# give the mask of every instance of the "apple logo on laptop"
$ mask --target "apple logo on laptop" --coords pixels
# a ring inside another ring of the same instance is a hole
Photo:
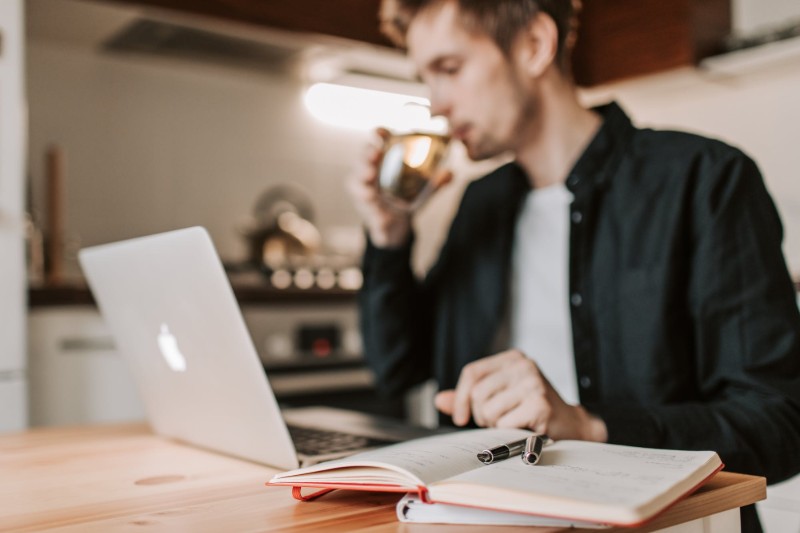
[[[166,323],[162,323],[160,332],[157,339],[160,351],[167,364],[172,371],[179,372],[185,372],[187,367],[186,360],[180,351],[178,346],[176,337],[170,332]]]

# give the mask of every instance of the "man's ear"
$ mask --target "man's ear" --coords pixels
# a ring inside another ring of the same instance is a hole
[[[558,29],[553,19],[547,14],[540,12],[534,17],[522,31],[515,42],[515,46],[519,47],[516,54],[524,70],[530,77],[539,78],[555,61],[558,45]]]

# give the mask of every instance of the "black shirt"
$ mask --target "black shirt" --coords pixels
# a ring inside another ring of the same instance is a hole
[[[755,163],[740,151],[721,142],[686,133],[637,129],[616,104],[598,108],[604,123],[570,173],[566,185],[572,191],[569,283],[574,352],[581,404],[605,420],[610,442],[651,447],[717,450],[729,470],[766,476],[771,484],[800,472],[800,320],[793,287],[781,250],[782,225]],[[360,297],[362,330],[366,355],[385,394],[395,394],[429,377],[437,378],[440,388],[453,388],[464,365],[489,354],[508,301],[510,257],[517,215],[530,184],[522,169],[512,162],[469,184],[437,262],[422,282],[415,279],[409,265],[411,243],[401,249],[381,250],[368,244],[364,259],[364,285]]]

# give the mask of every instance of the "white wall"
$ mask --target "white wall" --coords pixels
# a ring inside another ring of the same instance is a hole
[[[364,137],[360,134],[333,132],[312,122],[301,103],[301,86],[288,77],[186,63],[114,57],[57,45],[32,43],[28,52],[29,97],[31,104],[30,170],[37,205],[43,206],[44,154],[51,143],[62,145],[67,157],[67,233],[87,245],[194,224],[207,225],[225,258],[242,255],[244,242],[237,234],[237,226],[250,214],[259,194],[272,185],[289,182],[303,186],[314,194],[319,222],[325,225],[353,224],[356,220],[347,205],[341,182]]]
[[[0,56],[0,432],[26,427],[26,387],[24,378],[26,357],[25,336],[25,279],[23,237],[24,233],[23,210],[23,191],[24,175],[23,168],[25,141],[24,113],[22,0],[5,0],[0,3],[0,32],[2,36],[2,52]]]
[[[800,20],[800,3],[795,0],[731,0],[733,29],[739,34],[746,35],[783,26],[791,22]]]

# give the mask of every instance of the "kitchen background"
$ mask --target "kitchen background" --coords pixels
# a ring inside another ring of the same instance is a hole
[[[54,143],[64,149],[66,172],[65,202],[68,276],[76,275],[75,248],[198,223],[209,229],[224,259],[239,260],[246,255],[246,242],[239,233],[260,194],[275,184],[294,183],[312,196],[318,226],[330,236],[352,233],[358,222],[342,184],[368,137],[368,131],[330,126],[313,117],[302,100],[309,84],[308,59],[321,51],[343,55],[354,52],[351,43],[303,39],[260,29],[258,38],[271,44],[273,57],[250,62],[211,56],[177,59],[168,53],[129,53],[105,51],[102,44],[153,12],[102,3],[55,0],[28,0],[27,81],[30,128],[28,165],[34,213],[43,219],[45,200],[45,152]],[[758,161],[786,221],[786,254],[793,271],[800,272],[800,185],[795,176],[800,164],[800,151],[792,148],[800,137],[800,106],[796,97],[800,79],[800,60],[797,55],[778,61],[757,60],[723,75],[724,65],[709,72],[691,67],[588,90],[586,100],[596,102],[616,97],[640,124],[685,128],[719,137],[744,148]],[[784,24],[800,16],[800,6],[793,0],[733,1],[734,27],[745,34]],[[431,261],[442,233],[431,229],[446,226],[461,185],[477,173],[468,171],[457,173],[458,183],[446,198],[426,208],[420,268]],[[356,48],[374,64],[397,59],[388,51],[362,45]],[[229,35],[240,28],[218,24],[210,26],[220,35]],[[183,17],[180,23],[202,20]]]
[[[313,114],[305,99],[310,85],[346,73],[355,85],[420,95],[401,56],[385,48],[328,37],[293,33],[112,2],[68,0],[28,0],[22,3],[24,20],[24,87],[28,110],[27,162],[19,161],[27,176],[26,211],[32,215],[36,230],[47,230],[49,202],[53,201],[47,154],[56,151],[63,188],[58,198],[62,211],[64,241],[62,286],[80,286],[80,273],[75,257],[77,248],[192,225],[207,227],[224,261],[235,267],[250,258],[245,230],[254,228],[256,204],[274,186],[290,184],[308,200],[327,252],[356,260],[363,242],[358,222],[343,183],[370,137],[369,129],[329,124]],[[743,148],[759,163],[785,223],[785,254],[792,273],[800,276],[800,102],[800,39],[796,37],[657,73],[596,85],[582,92],[587,104],[617,99],[640,125],[686,129],[717,137]],[[27,372],[31,408],[20,405],[1,428],[142,418],[142,411],[135,391],[91,302],[31,299],[27,367],[18,344],[8,344],[12,359],[0,359],[0,380],[9,376],[19,383]],[[369,374],[360,366],[352,290],[321,296],[303,299],[250,295],[241,305],[277,392],[290,399],[312,401],[315,394],[342,393],[342,404],[363,402],[370,385]],[[422,273],[434,258],[464,186],[494,163],[468,164],[457,151],[453,159],[457,180],[421,210],[415,268]],[[757,38],[800,22],[800,4],[795,0],[732,0],[733,32]],[[770,490],[770,498],[761,508],[769,533],[800,532],[800,480]],[[309,326],[311,336],[333,323],[339,328],[336,365],[322,365],[314,358],[297,361],[298,328]],[[421,407],[430,387],[400,406],[380,406],[390,413],[401,411],[418,422],[431,423],[431,412]],[[34,286],[45,280],[36,256],[27,271]],[[182,48],[166,44],[177,27],[202,32],[183,34]],[[22,318],[11,311],[0,332],[15,332]],[[347,384],[347,391],[333,390],[331,381]],[[317,365],[322,372],[297,371]],[[342,103],[346,115],[355,112]]]
[[[308,193],[325,243],[358,251],[362,239],[357,220],[343,183],[370,136],[370,130],[329,125],[312,116],[303,100],[310,83],[308,71],[317,56],[351,57],[360,53],[359,68],[386,61],[391,67],[400,57],[391,51],[329,39],[300,38],[260,29],[256,36],[272,56],[250,60],[238,58],[235,51],[220,58],[211,53],[176,59],[169,51],[135,53],[104,50],[103,44],[143,18],[141,11],[96,3],[32,0],[28,2],[27,80],[30,115],[29,167],[33,213],[40,220],[46,220],[46,153],[54,143],[63,149],[66,185],[64,198],[67,278],[80,275],[73,252],[79,247],[196,224],[207,226],[224,260],[237,262],[247,257],[247,242],[241,230],[248,225],[259,197],[272,186],[290,183]],[[454,186],[447,201],[435,201],[425,212],[424,227],[444,227],[457,196]],[[437,237],[426,229],[422,239],[425,258],[433,256]],[[211,23],[215,35],[227,36],[239,29]],[[191,21],[206,31],[197,19],[178,17],[181,25]]]

